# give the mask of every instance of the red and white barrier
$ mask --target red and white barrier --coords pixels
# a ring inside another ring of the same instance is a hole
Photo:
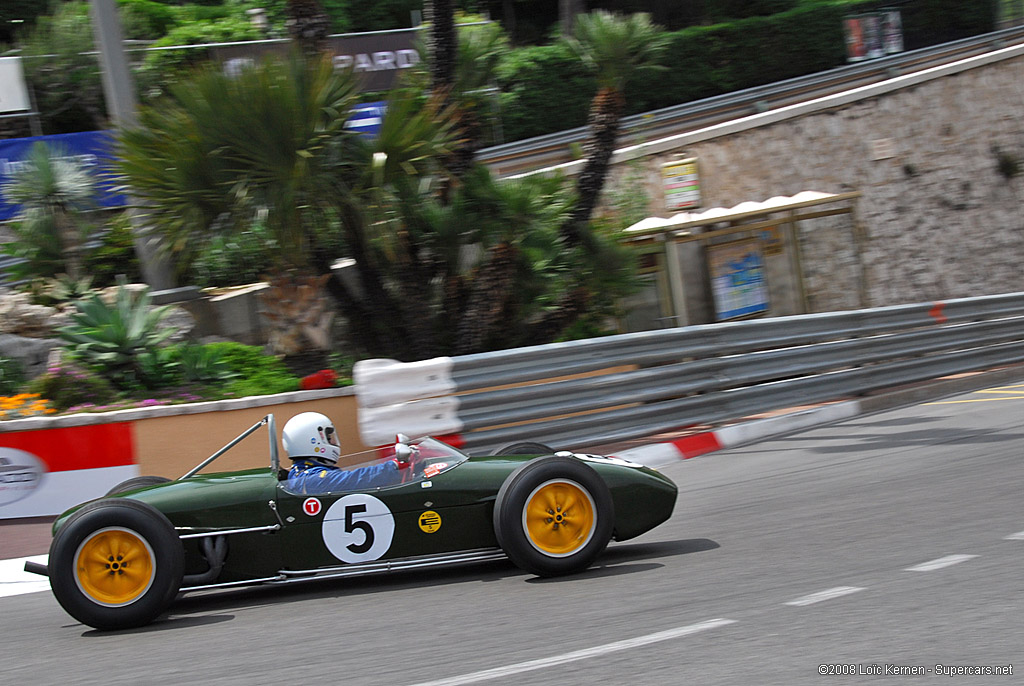
[[[118,483],[139,474],[130,422],[0,433],[0,519],[56,515],[85,500],[101,496]]]

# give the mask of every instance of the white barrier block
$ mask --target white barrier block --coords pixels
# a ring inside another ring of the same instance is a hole
[[[447,394],[457,389],[451,373],[453,362],[451,357],[440,357],[428,360],[406,363],[385,359],[362,360],[355,364],[353,374],[358,404],[362,407],[376,407]]]
[[[414,438],[430,435],[441,435],[461,432],[464,425],[458,416],[459,402],[458,397],[435,398],[379,407],[359,407],[358,412],[358,421],[360,436],[366,446],[379,446],[394,443],[396,434],[402,433]]]

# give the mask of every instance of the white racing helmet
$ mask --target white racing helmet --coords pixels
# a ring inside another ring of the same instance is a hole
[[[282,444],[290,459],[294,460],[309,459],[328,465],[335,465],[341,454],[337,433],[333,424],[327,416],[314,412],[305,412],[292,417],[285,425],[282,432]]]

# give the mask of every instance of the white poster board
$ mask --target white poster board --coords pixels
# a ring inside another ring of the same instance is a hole
[[[25,79],[21,57],[1,57],[0,62],[0,113],[14,112],[31,110],[31,104]]]

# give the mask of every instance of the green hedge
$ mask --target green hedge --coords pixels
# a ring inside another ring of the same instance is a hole
[[[826,3],[804,0],[796,8],[769,16],[755,16],[709,26],[696,26],[670,33],[670,44],[661,62],[664,69],[639,75],[627,88],[628,114],[634,114],[832,69],[847,63],[842,17],[892,6],[892,0],[838,0]],[[585,125],[589,102],[596,90],[596,81],[586,74],[570,53],[558,44],[517,49],[499,69],[499,86],[503,92],[502,119],[505,141],[513,141]],[[912,49],[995,30],[995,4],[990,0],[968,5],[953,0],[917,0],[901,7],[906,49]]]

